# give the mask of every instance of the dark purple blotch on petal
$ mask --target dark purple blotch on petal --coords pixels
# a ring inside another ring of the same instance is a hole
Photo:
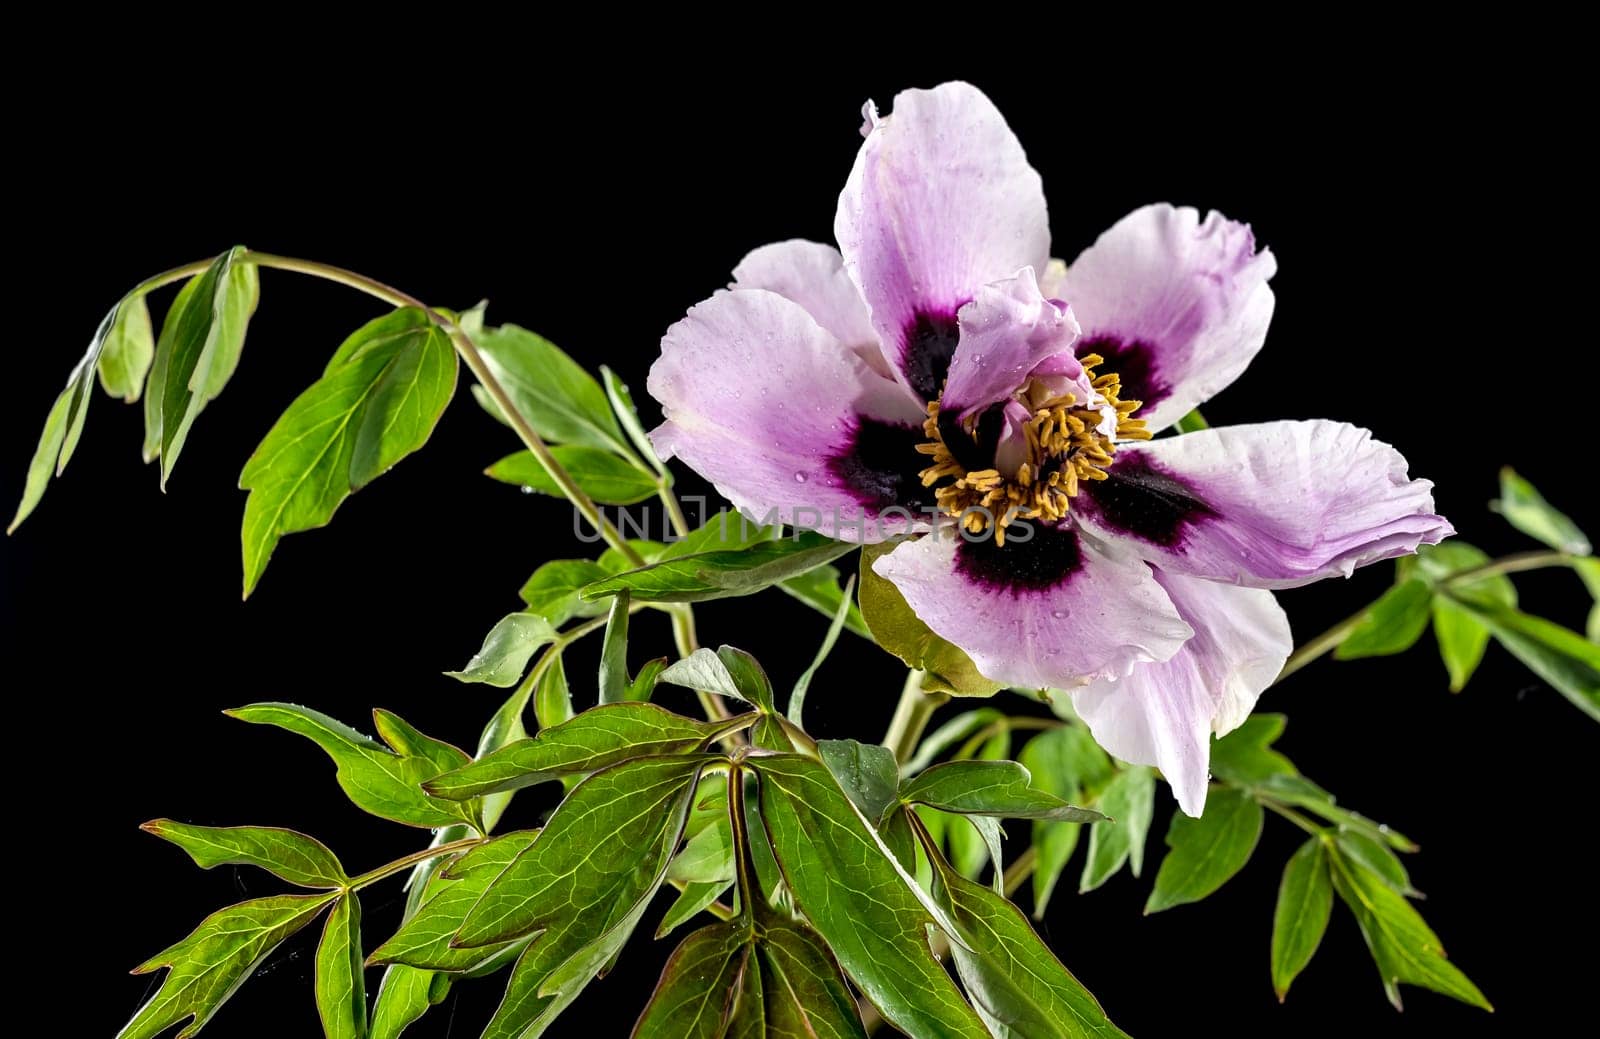
[[[985,410],[979,417],[971,433],[962,425],[956,412],[941,410],[937,421],[940,438],[956,461],[967,471],[980,471],[994,467],[996,453],[1004,427],[1004,410],[1002,405],[994,405]]]
[[[1077,532],[1070,527],[1053,527],[1020,520],[1010,530],[1025,525],[1032,528],[1032,537],[1024,541],[1011,533],[1002,547],[991,536],[975,541],[962,540],[956,548],[956,569],[963,576],[985,587],[1009,591],[1015,594],[1043,591],[1064,585],[1082,565],[1082,555]]]
[[[1154,349],[1144,341],[1111,334],[1098,333],[1080,338],[1075,349],[1079,357],[1093,353],[1101,355],[1106,361],[1100,368],[1101,372],[1120,375],[1120,399],[1125,400],[1138,400],[1147,408],[1171,396],[1171,388],[1161,376],[1156,366]]]
[[[1099,524],[1159,546],[1170,548],[1179,544],[1188,528],[1218,514],[1189,483],[1159,467],[1143,453],[1130,451],[1117,455],[1105,480],[1085,483],[1073,505],[1078,509],[1080,500]]]
[[[930,462],[929,456],[916,452],[916,446],[927,439],[920,427],[902,426],[860,416],[849,447],[829,460],[830,470],[854,491],[863,506],[879,510],[898,505],[914,510],[935,505],[934,489],[922,486],[919,473]]]
[[[925,400],[938,399],[960,337],[959,324],[954,310],[947,312],[918,311],[904,329],[902,353],[904,371],[911,388]]]

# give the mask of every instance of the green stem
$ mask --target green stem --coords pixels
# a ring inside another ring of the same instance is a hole
[[[213,259],[191,263],[164,271],[141,282],[128,293],[126,298],[131,299],[142,296],[171,284],[202,273],[212,265]]]
[[[1437,582],[1443,588],[1480,580],[1495,576],[1555,566],[1571,566],[1575,557],[1567,553],[1554,550],[1535,550],[1510,555],[1473,567],[1454,572]]]
[[[894,752],[897,761],[903,764],[911,758],[933,713],[949,699],[948,694],[924,692],[922,684],[926,673],[918,669],[910,669],[893,717],[882,744]]]
[[[990,723],[979,730],[965,742],[953,756],[957,761],[971,758],[987,740],[1002,732],[1017,730],[1043,731],[1063,727],[1066,723],[1056,718],[1038,718],[1026,716],[1007,716]]]
[[[486,838],[476,837],[459,840],[425,849],[411,854],[353,878],[349,885],[349,890],[359,890],[409,868],[417,863],[467,849],[482,843]]]
[[[1257,797],[1258,802],[1271,811],[1290,821],[1309,834],[1316,836],[1320,836],[1326,831],[1326,827],[1320,826],[1303,814],[1270,798]]]
[[[1003,893],[1009,898],[1030,877],[1036,868],[1038,855],[1036,846],[1030,845],[1007,866],[1002,876]]]
[[[1371,604],[1346,618],[1308,642],[1296,648],[1289,656],[1273,684],[1276,684],[1334,649],[1347,638],[1364,619]]]

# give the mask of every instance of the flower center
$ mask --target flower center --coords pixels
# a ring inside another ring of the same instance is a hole
[[[1016,520],[1058,521],[1065,517],[1083,481],[1105,480],[1118,440],[1150,440],[1151,434],[1143,420],[1131,418],[1143,402],[1120,399],[1120,377],[1114,373],[1095,374],[1105,358],[1093,353],[1079,359],[1094,389],[1090,400],[1080,401],[1074,392],[1053,390],[1044,380],[1031,379],[1008,404],[994,406],[962,423],[940,413],[938,401],[930,401],[923,432],[931,439],[915,448],[933,459],[919,474],[924,487],[934,487],[937,505],[974,536],[993,527],[995,544],[1004,546],[1006,527]],[[1004,433],[1019,460],[1008,475],[989,451],[976,464],[989,463],[987,468],[972,468],[976,446],[996,439],[981,427],[993,430],[996,415],[1011,418]]]

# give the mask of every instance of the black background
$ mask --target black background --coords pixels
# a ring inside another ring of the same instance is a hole
[[[553,76],[533,55],[499,53],[462,69],[442,60],[327,74],[301,55],[277,54],[275,75],[156,60],[138,83],[8,101],[12,145],[10,327],[1,488],[14,497],[48,404],[104,310],[134,281],[237,243],[351,266],[446,307],[491,300],[490,318],[538,328],[591,368],[607,362],[630,380],[653,422],[643,380],[664,328],[719,285],[747,249],[788,236],[830,240],[834,203],[856,149],[861,100],[965,74],[992,93],[1045,178],[1056,253],[1068,258],[1132,206],[1164,199],[1247,219],[1280,259],[1277,312],[1265,352],[1206,412],[1213,423],[1324,415],[1362,424],[1401,448],[1464,537],[1495,553],[1528,547],[1486,509],[1500,464],[1512,463],[1596,533],[1600,516],[1586,505],[1593,320],[1565,321],[1568,300],[1592,297],[1592,266],[1562,260],[1560,246],[1592,236],[1567,82],[1481,54],[1421,62],[1410,46],[1270,67],[1199,41],[1181,55],[1063,59],[1034,77],[939,58],[896,69],[872,62],[762,59],[713,69],[692,56]],[[271,422],[375,304],[343,289],[269,271],[239,375],[200,421],[164,498],[138,459],[139,410],[97,398],[79,454],[29,522],[0,548],[13,773],[12,890],[47,914],[31,932],[33,970],[94,994],[68,1006],[73,1034],[112,1035],[155,984],[122,973],[224,903],[279,890],[272,877],[240,869],[203,873],[136,825],[158,814],[206,824],[286,824],[320,836],[355,870],[418,848],[425,835],[365,817],[344,801],[320,752],[297,737],[224,719],[221,708],[269,698],[308,703],[364,728],[371,706],[391,707],[428,732],[470,747],[497,695],[439,674],[464,662],[540,560],[579,553],[566,506],[489,482],[480,469],[517,445],[461,391],[426,450],[349,501],[328,530],[286,537],[252,600],[239,603],[237,470]],[[1242,1035],[1563,1034],[1587,1014],[1595,914],[1588,800],[1600,730],[1495,648],[1465,693],[1451,697],[1429,641],[1401,659],[1319,664],[1266,694],[1260,705],[1292,716],[1283,745],[1308,775],[1422,842],[1412,866],[1428,920],[1499,1009],[1493,1017],[1409,988],[1403,1016],[1389,1009],[1353,921],[1339,909],[1318,957],[1280,1008],[1267,981],[1267,948],[1278,875],[1298,833],[1271,819],[1252,865],[1205,903],[1142,918],[1149,881],[1121,876],[1093,895],[1059,894],[1043,927],[1064,960],[1133,1035],[1166,1036],[1197,1027]],[[875,738],[893,709],[900,667],[847,635],[814,688],[808,713],[820,734]],[[702,638],[753,648],[782,685],[805,666],[826,621],[782,596],[701,609]],[[313,1035],[309,934],[281,949],[210,1026],[219,1035]],[[669,946],[640,936],[613,976],[594,984],[551,1034],[623,1036]],[[1308,638],[1383,590],[1389,567],[1282,596],[1298,637]],[[414,1034],[472,1036],[499,998],[495,981],[466,984]],[[1525,604],[1578,628],[1588,601],[1568,573],[1519,578]],[[369,945],[394,925],[400,894],[388,884],[366,898]],[[568,656],[579,697],[592,696],[591,648]],[[523,794],[510,822],[533,822],[549,801]],[[1171,799],[1163,792],[1150,855],[1156,859]],[[668,651],[664,620],[635,634]]]

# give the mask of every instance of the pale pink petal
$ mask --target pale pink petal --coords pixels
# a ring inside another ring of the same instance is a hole
[[[1448,522],[1434,512],[1430,481],[1409,479],[1404,457],[1362,428],[1322,419],[1215,428],[1118,448],[1107,480],[1086,484],[1073,503],[1073,515],[1107,538],[1120,537],[1148,560],[1167,571],[1261,588],[1289,588],[1332,576],[1348,576],[1359,565],[1412,552],[1420,544],[1434,544],[1454,532]]]
[[[1162,204],[1143,207],[1124,217],[1071,264],[1056,290],[1072,305],[1083,329],[1078,351],[1100,353],[1108,363],[1100,370],[1118,372],[1122,381],[1121,399],[1145,402],[1137,416],[1158,432],[1233,382],[1263,345],[1275,300],[1267,282],[1277,268],[1270,250],[1257,251],[1251,229],[1211,211],[1202,222],[1196,209]]]
[[[1286,617],[1270,592],[1156,572],[1156,578],[1195,635],[1167,662],[1143,664],[1121,680],[1099,680],[1070,692],[1073,707],[1103,748],[1124,761],[1160,768],[1185,813],[1198,817],[1203,810],[1208,782],[1211,735],[1225,735],[1245,720],[1262,691],[1276,679],[1294,645]]]
[[[1068,306],[1050,301],[1042,296],[1032,268],[1025,268],[1014,277],[980,287],[974,299],[959,311],[960,340],[952,358],[940,406],[964,419],[987,406],[1010,398],[1036,369],[1044,365],[1054,374],[1083,376],[1083,369],[1071,350],[1079,332],[1078,323]],[[1085,378],[1082,392],[1086,401],[1089,387]]]
[[[796,239],[769,244],[752,251],[735,267],[733,289],[767,289],[798,303],[822,326],[884,376],[893,376],[880,348],[865,304],[843,267],[842,254],[833,246]]]

